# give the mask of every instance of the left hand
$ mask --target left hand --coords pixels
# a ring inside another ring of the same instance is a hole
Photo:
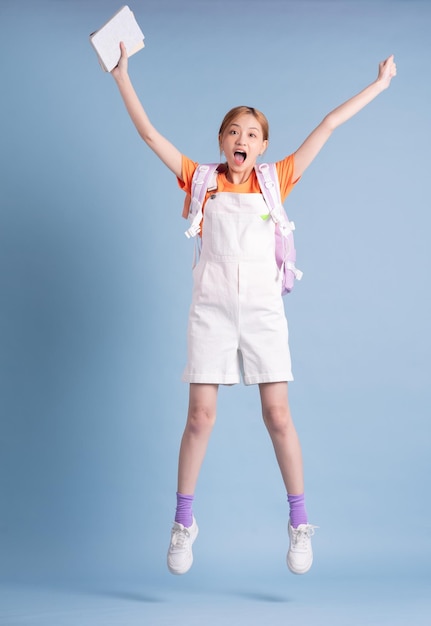
[[[396,65],[394,61],[394,55],[390,55],[386,60],[379,63],[379,70],[378,74],[377,81],[381,83],[384,89],[388,88],[390,84],[393,77],[396,76],[397,71],[396,69]]]

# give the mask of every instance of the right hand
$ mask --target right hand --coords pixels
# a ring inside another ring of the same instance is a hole
[[[125,45],[123,42],[120,42],[120,46],[121,54],[119,61],[117,65],[111,72],[112,76],[117,80],[122,77],[127,76],[128,70],[128,58]]]

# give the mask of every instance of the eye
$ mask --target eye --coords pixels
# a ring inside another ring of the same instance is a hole
[[[250,133],[249,135],[251,138],[255,138],[258,136],[254,133]]]

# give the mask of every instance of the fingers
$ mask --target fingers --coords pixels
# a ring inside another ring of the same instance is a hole
[[[394,54],[391,54],[386,60],[382,62],[383,67],[385,68],[387,67],[391,69],[389,70],[394,70],[396,75],[396,65],[394,61]]]
[[[385,62],[385,65],[391,78],[395,76],[396,76],[396,65],[394,61],[394,56],[393,54],[387,58]]]
[[[390,79],[397,75],[397,70],[396,65],[394,61],[394,56],[393,54],[383,61],[379,63],[379,76],[383,79]]]
[[[114,69],[113,68],[112,73],[116,78],[121,74],[127,73],[128,59],[127,51],[124,42],[121,41],[119,45],[120,49],[120,57],[118,63]]]

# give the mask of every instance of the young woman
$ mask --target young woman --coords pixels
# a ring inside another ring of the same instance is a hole
[[[262,113],[253,108],[241,106],[229,111],[220,126],[218,141],[226,162],[217,174],[217,189],[207,193],[202,231],[202,253],[194,272],[194,284],[188,331],[188,360],[183,379],[190,384],[188,415],[179,453],[177,505],[168,554],[168,568],[175,575],[189,571],[193,561],[192,546],[198,534],[198,527],[192,511],[193,499],[198,478],[216,416],[218,385],[239,383],[241,373],[245,384],[259,384],[263,418],[273,444],[277,460],[286,489],[290,510],[288,525],[289,545],[286,564],[293,573],[304,574],[311,568],[313,558],[311,540],[315,527],[308,523],[305,505],[301,448],[289,409],[288,384],[292,379],[287,326],[281,294],[280,275],[275,260],[274,225],[261,217],[268,213],[254,169],[258,157],[264,154],[269,140],[268,122]],[[379,64],[378,78],[359,93],[329,113],[295,152],[276,164],[283,201],[335,129],[358,112],[389,86],[396,73],[395,59],[391,56]],[[128,112],[140,136],[177,178],[181,187],[190,195],[193,175],[198,165],[186,157],[154,128],[136,94],[128,74],[127,52],[121,43],[121,57],[118,65],[112,72]]]

